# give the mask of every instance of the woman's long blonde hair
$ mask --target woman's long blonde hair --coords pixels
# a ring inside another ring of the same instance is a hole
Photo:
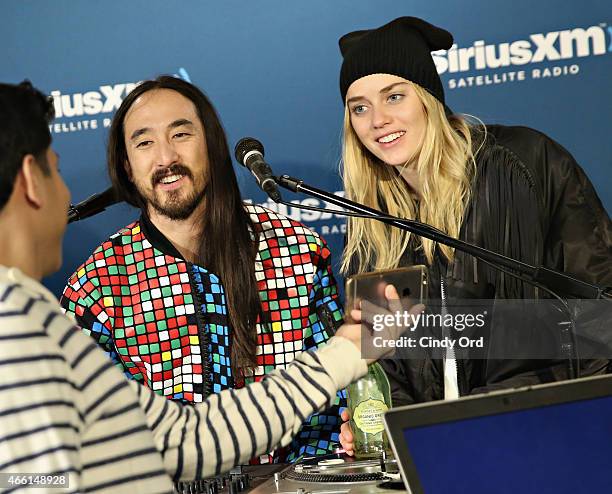
[[[374,208],[383,210],[390,215],[419,220],[437,228],[458,239],[466,205],[469,200],[471,182],[475,172],[475,163],[470,126],[462,116],[447,117],[442,104],[425,90],[416,84],[410,83],[423,105],[427,123],[416,165],[421,190],[419,200],[413,198],[414,192],[393,167],[379,161],[361,144],[351,125],[349,109],[345,106],[342,164],[345,193],[348,198]],[[401,257],[410,242],[411,234],[379,222],[361,218],[348,218],[347,243],[343,253],[341,267],[342,272],[361,272],[371,269],[388,269],[397,267]],[[435,246],[433,241],[422,238],[422,250],[429,264],[433,261]],[[450,261],[453,257],[453,249],[443,245],[438,245],[442,255]]]

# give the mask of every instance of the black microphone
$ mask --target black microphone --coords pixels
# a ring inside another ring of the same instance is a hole
[[[238,162],[250,170],[255,177],[261,189],[273,200],[278,203],[282,200],[277,184],[270,167],[264,160],[264,149],[262,143],[255,139],[250,137],[246,137],[239,140],[235,147],[235,157]]]
[[[81,220],[99,213],[103,211],[108,207],[114,204],[123,201],[117,197],[117,195],[113,187],[111,187],[101,193],[95,194],[75,205],[70,205],[68,213],[68,223]]]

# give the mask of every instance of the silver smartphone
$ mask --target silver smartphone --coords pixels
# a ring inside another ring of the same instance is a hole
[[[357,274],[348,278],[346,282],[346,315],[350,322],[350,309],[359,308],[359,304],[362,300],[366,300],[380,307],[386,307],[386,299],[384,295],[385,286],[389,284],[394,285],[404,306],[411,306],[418,303],[426,304],[428,289],[427,268],[422,264],[408,267]]]

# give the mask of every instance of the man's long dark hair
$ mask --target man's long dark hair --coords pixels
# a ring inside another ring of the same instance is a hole
[[[124,121],[126,114],[136,99],[146,92],[157,89],[174,90],[193,102],[203,127],[207,144],[209,167],[209,180],[205,196],[205,209],[202,221],[202,231],[198,262],[220,277],[224,287],[229,320],[233,333],[231,344],[231,358],[234,371],[254,369],[256,365],[256,351],[257,339],[255,324],[261,312],[261,307],[254,270],[257,242],[251,238],[251,231],[256,239],[257,233],[243,205],[225,134],[219,118],[209,99],[194,85],[172,76],[161,76],[154,80],[145,81],[134,89],[124,100],[114,116],[110,129],[107,156],[108,172],[119,197],[147,214],[147,204],[127,175],[125,165],[128,160],[124,134]]]

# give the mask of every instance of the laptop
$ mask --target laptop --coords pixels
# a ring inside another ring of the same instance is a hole
[[[385,426],[407,490],[413,494],[438,494],[461,493],[473,494],[612,493],[612,375],[608,375],[464,397],[453,401],[441,401],[395,408],[384,414]]]

